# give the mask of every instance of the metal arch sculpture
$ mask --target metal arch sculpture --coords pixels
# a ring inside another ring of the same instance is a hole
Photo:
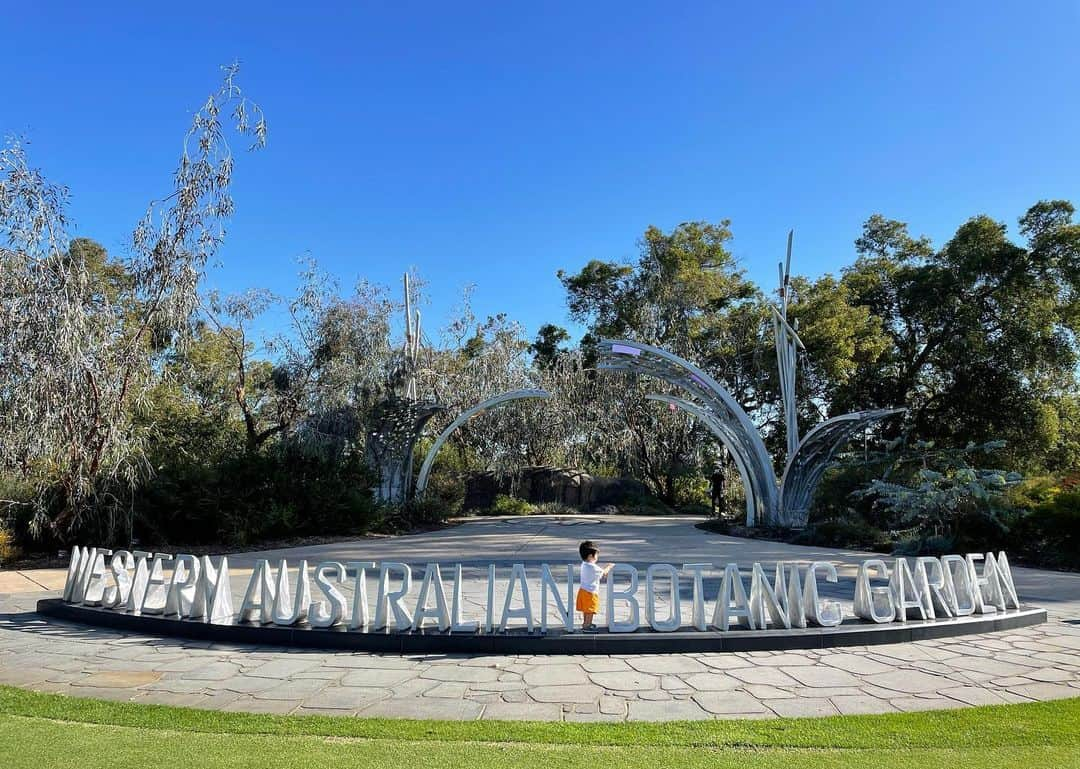
[[[430,472],[437,454],[451,434],[463,424],[476,414],[505,404],[516,400],[527,399],[548,399],[552,397],[550,393],[541,389],[522,389],[502,393],[487,399],[465,410],[454,419],[449,426],[440,433],[426,455],[420,470],[415,489],[416,497],[422,496],[425,490]]]
[[[781,526],[805,525],[814,492],[836,452],[856,434],[872,424],[893,415],[905,412],[904,408],[892,408],[856,412],[834,417],[815,426],[803,438],[786,465],[781,482]]]
[[[744,488],[752,492],[745,494],[747,525],[754,526],[758,514],[757,501],[760,495],[755,490],[758,481],[748,470],[741,448],[728,428],[700,405],[684,399],[662,394],[647,394],[646,399],[673,405],[687,412],[706,425],[728,450],[734,460],[742,481]]]
[[[624,340],[603,340],[598,344],[600,369],[624,371],[654,377],[687,390],[696,400],[657,394],[646,395],[649,400],[671,404],[686,411],[702,422],[728,449],[737,465],[747,495],[747,523],[791,527],[805,526],[813,493],[837,451],[857,432],[876,422],[906,410],[893,408],[858,412],[835,417],[816,426],[798,443],[785,468],[784,474],[778,487],[774,469],[758,429],[726,390],[699,368],[667,351],[642,343]]]
[[[704,371],[685,360],[660,348],[629,340],[602,340],[597,347],[599,354],[598,368],[605,370],[616,370],[651,376],[687,390],[725,431],[741,456],[748,476],[755,481],[746,488],[754,498],[755,521],[759,518],[772,525],[779,507],[779,499],[772,462],[756,426],[730,393]]]

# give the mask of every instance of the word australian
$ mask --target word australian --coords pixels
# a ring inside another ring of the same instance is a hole
[[[219,624],[254,623],[365,631],[415,631],[430,627],[449,633],[503,632],[512,620],[523,620],[529,632],[574,628],[575,565],[568,564],[561,585],[548,564],[541,564],[539,589],[528,584],[524,563],[511,565],[501,610],[495,605],[496,565],[487,565],[487,599],[482,618],[463,618],[462,565],[454,565],[449,596],[439,563],[427,563],[414,596],[414,572],[407,563],[323,561],[311,569],[305,560],[293,572],[283,558],[274,569],[266,559],[256,562],[238,613],[234,613],[227,557],[194,556],[82,547],[73,549],[62,600],[139,615],[154,615]],[[837,583],[836,567],[828,561],[815,561],[803,568],[795,562],[776,562],[772,580],[759,562],[751,566],[749,590],[737,564],[653,564],[644,570],[644,602],[637,595],[643,573],[630,564],[616,564],[608,578],[606,597],[607,628],[613,633],[638,631],[642,616],[653,631],[668,632],[684,629],[681,601],[669,599],[661,612],[659,597],[678,596],[680,583],[686,579],[692,587],[688,629],[729,631],[733,627],[756,629],[838,626],[844,619],[841,603],[819,595],[818,582]],[[893,560],[868,559],[859,564],[853,600],[855,617],[876,624],[912,619],[945,619],[1021,608],[1005,552]],[[717,598],[708,611],[704,587],[706,572],[723,571]],[[367,579],[376,580],[374,612],[369,609]],[[349,583],[353,586],[351,600],[338,588]],[[616,618],[616,607],[626,607],[625,618]],[[539,598],[539,624],[532,609]]]

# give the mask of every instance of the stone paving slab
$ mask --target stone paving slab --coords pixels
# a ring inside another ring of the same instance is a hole
[[[33,592],[37,590],[62,590],[66,580],[66,569],[35,569],[33,570],[12,570],[0,571],[0,594],[23,593]]]
[[[422,654],[404,656],[258,647],[140,636],[44,619],[33,613],[37,599],[53,594],[31,579],[32,589],[0,592],[0,683],[76,696],[250,712],[335,714],[344,716],[409,718],[601,721],[786,717],[940,709],[984,704],[1080,697],[1080,575],[1013,568],[1021,598],[1048,609],[1050,622],[1009,632],[901,644],[801,651],[648,655],[513,656]],[[562,560],[587,533],[624,560],[651,562],[703,560],[771,563],[775,559],[834,561],[839,569],[869,554],[782,545],[704,534],[687,519],[633,519],[567,527],[551,521],[484,521],[433,534],[320,546],[306,558],[379,558],[408,549],[407,561],[485,559],[491,541],[509,541],[504,557]],[[0,585],[26,586],[20,574]],[[254,556],[229,556],[242,566]]]

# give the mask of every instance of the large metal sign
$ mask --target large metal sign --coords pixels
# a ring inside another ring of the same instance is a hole
[[[573,597],[577,581],[575,564],[540,564],[530,576],[524,563],[468,567],[482,572],[487,595],[481,610],[467,617],[462,597],[463,565],[431,562],[418,569],[400,561],[323,561],[311,567],[305,559],[291,569],[286,560],[256,562],[236,611],[228,557],[215,558],[82,547],[73,550],[62,599],[65,604],[95,607],[124,615],[156,617],[218,625],[263,625],[362,632],[410,632],[433,630],[444,633],[493,634],[515,627],[526,632],[574,631]],[[609,633],[674,632],[786,631],[808,628],[835,628],[846,621],[875,625],[916,621],[945,623],[974,615],[1001,615],[1021,609],[1006,554],[1002,552],[903,559],[868,558],[859,564],[851,603],[854,615],[846,617],[841,602],[820,593],[822,583],[837,583],[837,567],[830,561],[774,563],[771,576],[760,563],[751,564],[749,584],[737,563],[652,564],[643,569],[627,563],[616,564],[607,579],[605,609]],[[705,579],[721,581],[714,599],[706,599]],[[683,615],[683,586],[689,587],[689,613]]]

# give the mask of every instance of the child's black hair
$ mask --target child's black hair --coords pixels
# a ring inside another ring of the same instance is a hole
[[[585,561],[591,555],[597,555],[599,551],[594,542],[587,540],[579,544],[579,552],[582,560]]]

